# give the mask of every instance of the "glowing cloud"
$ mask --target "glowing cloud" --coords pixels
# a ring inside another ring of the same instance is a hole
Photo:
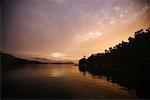
[[[117,20],[114,20],[110,21],[110,24],[114,24],[116,21]]]
[[[142,28],[144,29],[149,27],[150,25],[149,21],[150,17],[150,0],[6,0],[5,4],[3,4],[7,6],[2,6],[4,10],[4,14],[1,15],[4,19],[2,29],[6,29],[2,33],[2,46],[1,48],[3,52],[9,53],[17,57],[24,58],[28,58],[37,57],[53,59],[70,59],[68,58],[75,59],[80,58],[85,55],[89,55],[96,52],[102,52],[106,49],[117,44],[121,41],[126,41],[130,35],[132,37],[132,33],[137,30]]]
[[[51,53],[51,56],[57,58],[63,58],[65,55],[63,53],[55,52],[56,53]]]
[[[116,11],[120,10],[120,9],[117,5],[116,7],[112,8]]]
[[[82,41],[85,41],[98,37],[102,35],[102,33],[98,31],[94,32],[89,32],[80,37],[81,42]]]

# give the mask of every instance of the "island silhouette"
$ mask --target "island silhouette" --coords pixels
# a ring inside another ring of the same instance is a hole
[[[136,89],[137,95],[140,95],[140,97],[150,97],[148,88],[150,83],[150,77],[149,79],[150,73],[149,75],[150,69],[149,71],[150,63],[150,28],[149,28],[145,30],[142,29],[136,32],[135,31],[134,37],[129,37],[127,42],[122,41],[122,42],[118,44],[113,47],[110,47],[109,50],[105,50],[105,53],[101,53],[93,54],[90,56],[86,58],[86,56],[79,60],[79,70],[85,73],[88,72],[94,75],[105,76],[106,76],[108,80],[111,79],[111,81],[116,82],[132,89]]]
[[[20,66],[18,65],[31,64],[75,64],[73,62],[69,61],[59,61],[51,60],[51,61],[45,58],[39,58],[37,57],[33,58],[30,60],[19,58],[16,57],[10,54],[6,53],[0,52],[1,57],[0,64],[1,62],[1,67],[2,73],[4,71],[8,71],[14,69],[14,68],[18,68]],[[44,61],[45,59],[45,63]]]

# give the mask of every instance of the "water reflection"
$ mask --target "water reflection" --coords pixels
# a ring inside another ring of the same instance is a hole
[[[82,75],[87,75],[89,77],[98,78],[102,80],[105,80],[105,83],[101,83],[101,84],[108,85],[108,84],[112,86],[112,87],[116,86],[114,87],[119,87],[120,89],[128,91],[130,95],[134,95],[135,97],[136,93],[136,90],[135,89],[131,89],[126,87],[123,87],[122,84],[121,86],[117,80],[113,80],[113,78],[111,77],[104,76],[92,74],[89,72],[84,72],[80,71],[84,74]]]
[[[131,92],[131,94],[128,90],[121,86],[115,83],[111,82],[111,78],[109,78],[102,76],[97,76],[87,73],[88,72],[83,73],[78,70],[78,67],[71,65],[46,65],[42,64],[40,65],[32,65],[20,66],[20,68],[8,72],[2,75],[2,97],[5,98],[80,98],[78,99],[87,98],[137,98],[135,94],[136,93]]]
[[[90,72],[86,72],[92,76],[90,77],[96,78],[100,78],[104,80],[107,80],[107,82],[112,82],[110,83],[114,86],[118,86],[116,85],[120,86],[121,89],[126,90],[130,93],[128,94],[136,95],[136,89],[135,89],[124,87],[120,84],[119,85],[119,81],[114,79],[113,78],[108,76],[109,77],[105,76],[104,76],[92,74]],[[88,74],[83,74],[86,75]],[[84,71],[83,73],[85,73]]]
[[[148,83],[147,81],[147,83],[143,82],[132,82],[134,81],[131,82],[127,80],[127,81],[122,79],[118,80],[113,78],[109,76],[105,76],[95,73],[94,73],[87,71],[83,71],[79,70],[84,74],[82,75],[89,75],[87,74],[91,75],[91,77],[95,78],[99,78],[105,80],[107,80],[107,82],[110,82],[114,85],[119,85],[120,87],[120,89],[128,91],[129,94],[131,95],[135,95],[140,98],[146,98],[149,96],[148,92],[149,94],[147,86],[149,86]]]

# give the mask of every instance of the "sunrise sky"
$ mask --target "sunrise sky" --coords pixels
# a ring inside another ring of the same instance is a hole
[[[85,55],[88,56],[94,53],[102,52],[110,47],[115,45],[123,40],[126,42],[129,36],[133,36],[134,32],[142,28],[146,28],[150,27],[150,0],[4,0],[2,13],[3,17],[2,26],[2,51],[12,54],[18,57],[27,58],[39,57],[51,59],[79,59]]]

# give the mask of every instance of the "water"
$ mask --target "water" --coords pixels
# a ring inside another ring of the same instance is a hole
[[[105,77],[94,77],[91,75],[87,73],[86,74],[79,71],[77,66],[71,65],[58,65],[44,64],[41,64],[37,65],[30,65],[20,66],[20,68],[7,72],[2,74],[2,94],[3,98],[76,98],[80,99],[85,98],[137,98],[135,94],[135,92],[130,91],[129,92],[127,88],[120,86],[117,84],[107,80]]]

